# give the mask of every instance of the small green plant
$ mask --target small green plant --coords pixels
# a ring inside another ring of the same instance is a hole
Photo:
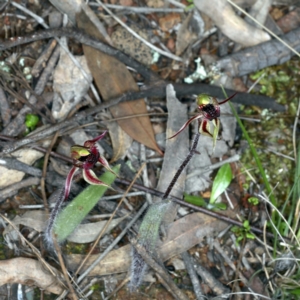
[[[254,236],[251,232],[251,228],[248,220],[245,220],[243,223],[243,227],[233,226],[231,229],[231,231],[235,233],[237,236],[236,240],[236,244],[239,245],[239,243],[243,240],[248,238],[249,239],[255,239],[255,234]]]
[[[39,121],[39,117],[37,115],[33,114],[27,114],[25,118],[26,134],[30,133],[31,131],[35,130],[36,127]]]
[[[188,4],[185,8],[184,10],[186,11],[186,12],[191,10],[195,7],[194,0],[187,0]]]
[[[231,164],[226,163],[219,169],[217,174],[214,180],[210,199],[208,204],[202,197],[185,194],[184,196],[184,200],[192,204],[210,209],[219,210],[225,210],[227,207],[225,203],[216,203],[217,198],[224,192],[229,185],[232,180],[233,177],[232,172],[230,165]]]
[[[251,196],[253,197],[248,198],[248,203],[253,205],[256,206],[259,204],[259,199],[257,197]]]

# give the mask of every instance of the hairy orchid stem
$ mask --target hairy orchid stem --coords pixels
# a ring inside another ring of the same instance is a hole
[[[61,206],[65,199],[64,195],[65,193],[65,188],[62,188],[59,193],[57,200],[54,207],[51,212],[48,223],[45,233],[45,238],[48,245],[49,246],[53,246],[52,233],[55,221],[57,217],[60,210]]]
[[[193,141],[192,146],[186,158],[180,166],[173,178],[167,189],[162,197],[162,201],[163,200],[167,199],[170,193],[177,181],[179,177],[184,169],[188,164],[191,159],[195,153],[198,143],[200,135],[201,134],[197,133],[196,134]]]

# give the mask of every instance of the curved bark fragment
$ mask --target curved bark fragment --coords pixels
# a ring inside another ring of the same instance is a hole
[[[36,286],[42,289],[55,294],[61,294],[64,289],[56,277],[51,274],[43,267],[42,263],[36,260],[27,258],[18,257],[13,259],[5,260],[0,261],[0,286],[5,284],[20,283],[29,286]],[[57,275],[59,273],[56,271]]]
[[[219,29],[228,37],[232,40],[244,46],[250,47],[261,43],[270,40],[270,35],[262,30],[250,25],[241,18],[235,14],[234,10],[229,3],[225,0],[212,0],[208,1],[200,0],[194,0],[195,6],[202,12],[209,16],[214,22]]]

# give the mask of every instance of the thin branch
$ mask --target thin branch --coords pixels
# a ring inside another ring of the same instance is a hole
[[[144,14],[157,13],[183,13],[185,12],[184,8],[175,8],[155,7],[140,7],[130,6],[126,6],[111,4],[106,4],[106,7],[117,10],[122,10],[122,13],[126,14],[126,12],[131,13],[133,12],[138,13]],[[101,4],[92,2],[91,3],[90,1],[89,6],[93,7],[97,7],[101,6]]]
[[[192,282],[197,300],[203,300],[206,298],[203,294],[202,288],[201,287],[200,282],[193,265],[192,260],[188,252],[186,251],[182,253],[181,256],[184,262],[189,275]]]
[[[69,279],[68,273],[65,265],[63,259],[61,252],[61,250],[55,238],[54,240],[54,244],[57,256],[62,270],[62,272],[67,283],[71,297],[74,300],[78,300],[78,298]]]

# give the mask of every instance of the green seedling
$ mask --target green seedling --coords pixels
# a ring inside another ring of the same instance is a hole
[[[233,226],[231,229],[231,231],[235,233],[237,236],[236,240],[236,244],[239,245],[239,243],[243,240],[248,238],[249,239],[255,239],[255,235],[251,233],[251,228],[248,220],[245,220],[243,223],[243,227]]]
[[[253,205],[256,206],[259,204],[259,199],[256,197],[252,197],[248,198],[248,203]]]
[[[187,0],[188,4],[189,3],[185,8],[184,10],[186,11],[186,12],[191,10],[195,7],[194,2],[194,0]]]
[[[26,134],[30,133],[31,131],[35,130],[36,127],[39,121],[39,117],[37,115],[33,114],[27,114],[25,118]]]

